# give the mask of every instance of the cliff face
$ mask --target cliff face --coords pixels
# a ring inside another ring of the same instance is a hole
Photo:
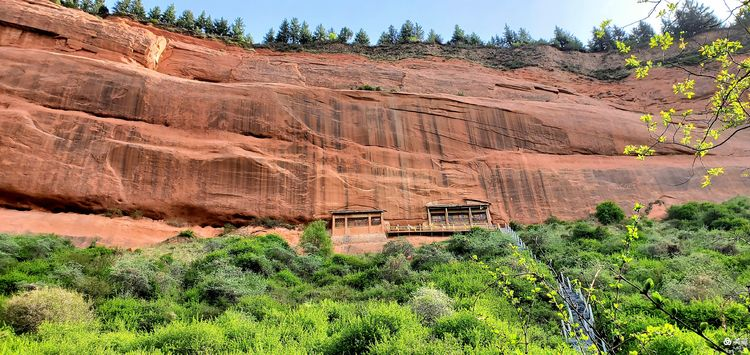
[[[553,215],[564,218],[583,217],[604,198],[624,204],[670,197],[678,201],[694,199],[719,200],[750,192],[750,182],[738,173],[750,163],[750,145],[740,141],[710,158],[712,164],[727,167],[728,173],[713,188],[699,189],[699,178],[683,183],[691,174],[692,156],[671,148],[644,162],[619,155],[625,144],[647,143],[648,138],[638,118],[642,110],[657,110],[666,104],[651,97],[669,97],[671,72],[657,70],[648,82],[601,83],[547,66],[503,72],[467,62],[433,57],[385,62],[348,54],[279,53],[266,50],[248,51],[214,42],[182,36],[118,19],[103,20],[41,0],[5,0],[0,7],[0,203],[17,208],[40,208],[87,212],[108,209],[140,210],[153,217],[178,217],[199,223],[218,223],[264,216],[300,221],[327,216],[330,210],[346,208],[385,208],[386,218],[397,223],[425,219],[425,204],[432,202],[459,202],[463,197],[490,201],[494,220],[536,222]],[[546,56],[603,62],[607,56],[559,53],[551,49],[540,49]],[[382,93],[351,90],[362,84],[384,87]]]

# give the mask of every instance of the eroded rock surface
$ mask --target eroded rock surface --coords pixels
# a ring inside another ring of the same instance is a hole
[[[658,110],[663,103],[653,98],[670,92],[669,71],[656,69],[652,81],[604,83],[549,67],[502,71],[459,60],[434,57],[385,62],[348,54],[278,53],[266,50],[249,51],[206,40],[196,39],[113,18],[104,20],[40,0],[7,0],[0,3],[0,203],[10,207],[92,212],[113,208],[144,211],[150,217],[181,218],[194,223],[217,224],[267,217],[298,221],[327,217],[330,210],[346,208],[383,208],[392,224],[424,221],[426,203],[457,202],[464,198],[489,200],[495,221],[539,222],[552,214],[561,218],[585,217],[601,200],[612,199],[624,205],[668,196],[676,201],[700,199],[719,200],[750,192],[750,181],[739,174],[750,162],[750,144],[741,140],[710,158],[712,163],[728,170],[715,187],[700,190],[698,177],[690,180],[692,156],[675,149],[664,149],[658,157],[642,162],[620,155],[624,145],[649,142],[638,118],[643,110]],[[351,90],[362,84],[384,87],[381,92]]]

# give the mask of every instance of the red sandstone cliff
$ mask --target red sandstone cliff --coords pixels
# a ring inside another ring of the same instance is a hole
[[[555,61],[585,61],[590,65],[610,59],[601,55],[559,52],[547,47],[538,51],[553,64],[505,72],[464,61],[436,57],[376,62],[353,54],[278,53],[266,50],[248,51],[116,19],[103,20],[41,0],[6,0],[0,3],[0,204],[12,207],[94,212],[110,208],[137,209],[157,217],[178,217],[199,223],[235,221],[257,216],[301,220],[327,216],[331,209],[366,207],[386,209],[386,219],[398,222],[423,220],[427,203],[479,199],[491,202],[495,220],[541,221],[552,214],[564,218],[583,217],[601,200],[613,199],[624,205],[669,196],[678,201],[697,199],[719,200],[750,192],[750,182],[738,173],[750,164],[750,144],[743,138],[710,158],[712,164],[726,167],[728,172],[713,188],[699,189],[699,178],[683,183],[690,175],[692,156],[670,149],[644,163],[619,155],[625,145],[648,141],[638,118],[643,110],[658,110],[670,99],[672,71],[657,69],[648,81],[601,82],[560,70]],[[384,92],[355,91],[351,88],[365,84],[383,86]],[[708,83],[699,83],[698,96],[704,95]]]

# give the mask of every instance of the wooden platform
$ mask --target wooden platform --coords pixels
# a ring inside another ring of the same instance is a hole
[[[447,225],[390,225],[386,227],[386,233],[388,237],[401,236],[412,236],[416,235],[433,236],[448,236],[457,233],[467,232],[474,228],[480,228],[494,230],[498,230],[503,229],[504,226],[491,224],[479,225],[457,225],[449,224]]]

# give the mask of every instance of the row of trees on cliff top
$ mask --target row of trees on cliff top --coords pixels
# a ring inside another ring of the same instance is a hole
[[[592,39],[586,44],[569,32],[556,26],[551,39],[534,39],[524,27],[514,31],[506,24],[502,34],[496,34],[486,41],[474,32],[468,33],[457,24],[450,38],[446,40],[433,29],[426,31],[419,23],[408,20],[398,28],[391,25],[380,36],[376,42],[377,46],[388,46],[417,43],[470,47],[488,47],[511,48],[529,45],[550,45],[562,50],[601,52],[615,50],[617,41],[636,47],[648,44],[655,31],[648,23],[641,21],[628,32],[621,27],[610,24],[592,29]],[[217,37],[233,43],[247,46],[254,43],[252,36],[246,32],[244,20],[240,16],[231,22],[223,17],[214,19],[203,10],[197,17],[191,10],[184,10],[179,14],[173,3],[162,10],[158,5],[147,11],[140,0],[118,0],[111,11],[114,15],[131,17],[142,22],[147,22],[173,29],[178,29],[193,35]],[[264,35],[262,43],[268,45],[291,45],[308,46],[335,43],[371,46],[371,38],[362,28],[355,33],[349,26],[337,30],[320,24],[313,29],[307,21],[292,18],[283,20],[277,29],[272,28]],[[700,31],[718,26],[720,22],[709,8],[693,0],[684,2],[673,18],[662,22],[662,31],[682,34],[688,37],[696,34]],[[102,0],[52,0],[67,7],[77,8],[102,17],[111,13]]]

